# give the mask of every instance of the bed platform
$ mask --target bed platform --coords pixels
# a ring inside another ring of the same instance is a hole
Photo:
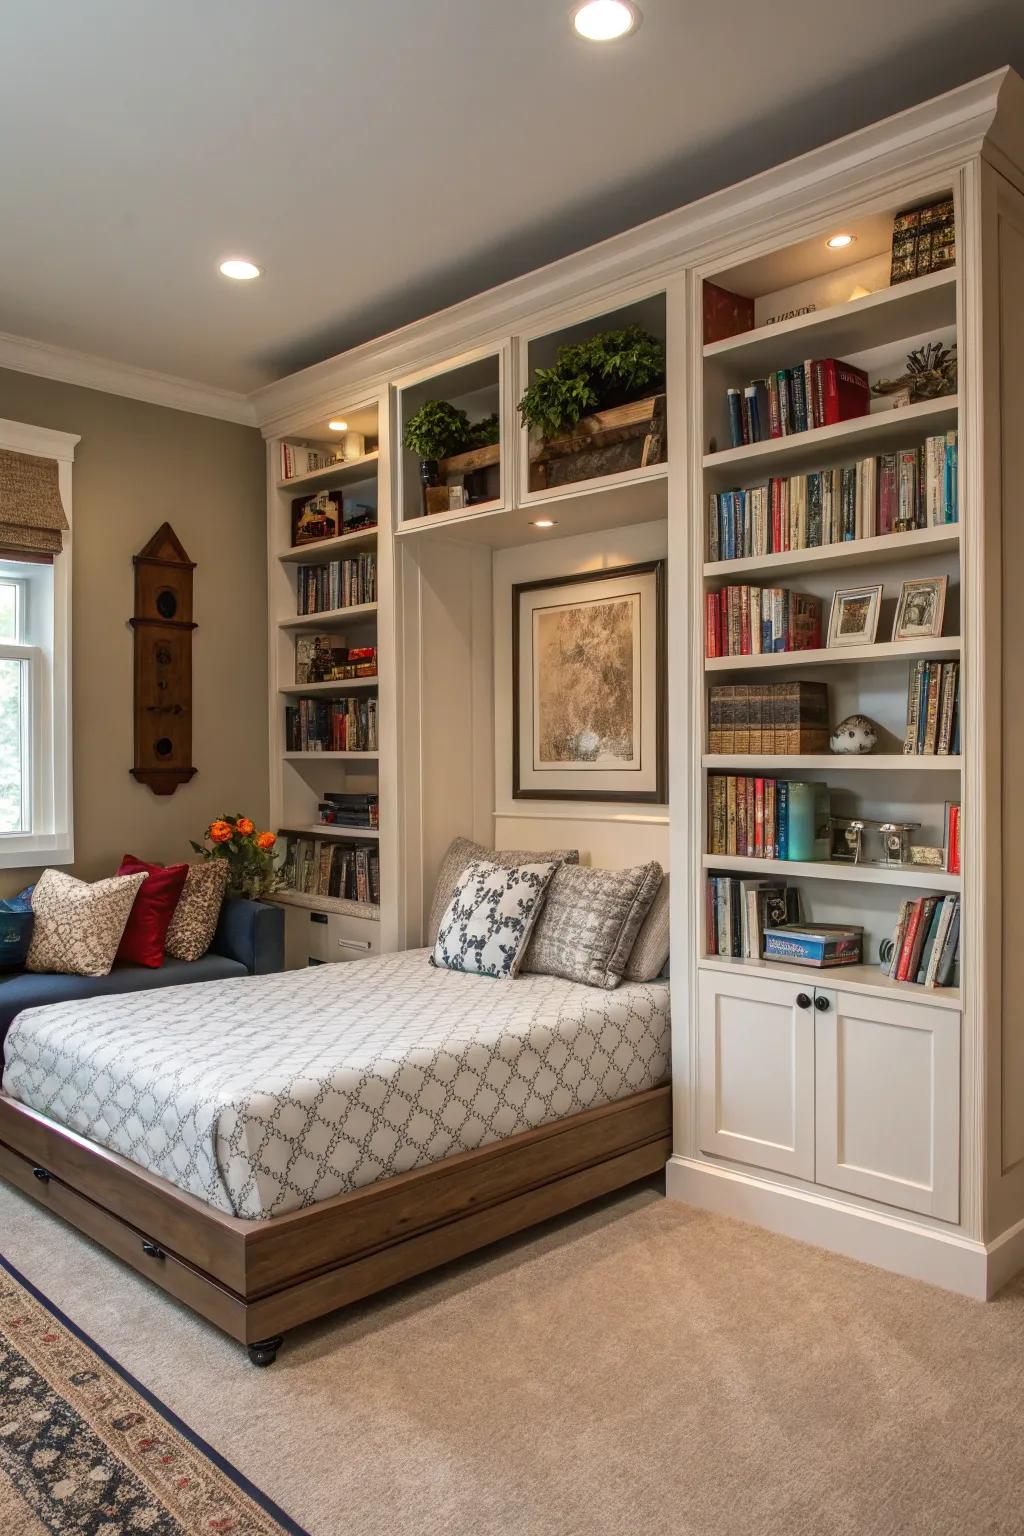
[[[254,1365],[272,1364],[285,1331],[662,1170],[670,1152],[670,1087],[655,1087],[270,1219],[247,1221],[220,1211],[0,1092],[0,1175],[247,1347]]]

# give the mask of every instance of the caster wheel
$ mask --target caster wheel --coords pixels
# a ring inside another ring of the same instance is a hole
[[[256,1367],[264,1367],[272,1365],[276,1359],[277,1353],[283,1341],[282,1337],[277,1336],[270,1339],[249,1344],[247,1349],[250,1360]]]

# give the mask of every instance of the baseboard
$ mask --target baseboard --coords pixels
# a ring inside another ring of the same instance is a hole
[[[1021,1220],[987,1245],[988,1262],[989,1296],[993,1296],[1020,1271],[1024,1268],[1024,1220]]]
[[[992,1284],[992,1263],[997,1255],[980,1242],[917,1224],[898,1216],[850,1205],[826,1193],[800,1189],[675,1155],[666,1168],[666,1192],[669,1197],[750,1223],[809,1244],[979,1300],[987,1300],[1024,1261],[1024,1224],[998,1240],[998,1265],[1003,1278]]]

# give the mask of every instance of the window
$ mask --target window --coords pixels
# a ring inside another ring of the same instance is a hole
[[[71,781],[70,685],[70,531],[52,561],[24,558],[0,546],[0,868],[68,863],[73,859]],[[61,503],[70,522],[70,475],[75,437],[0,420],[0,449],[58,460]],[[0,506],[0,524],[6,509]]]

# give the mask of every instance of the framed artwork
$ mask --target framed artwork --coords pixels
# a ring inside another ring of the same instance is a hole
[[[883,587],[879,585],[837,590],[832,601],[827,642],[828,648],[872,644],[876,639]]]
[[[666,803],[665,637],[666,562],[659,560],[632,566],[513,586],[513,797],[520,798]]]
[[[947,577],[939,577],[907,580],[903,582],[895,618],[892,639],[897,640],[914,640],[941,636],[947,587]]]
[[[292,504],[292,547],[337,536],[341,530],[342,512],[342,499],[340,493],[325,490],[310,498],[296,498]]]

